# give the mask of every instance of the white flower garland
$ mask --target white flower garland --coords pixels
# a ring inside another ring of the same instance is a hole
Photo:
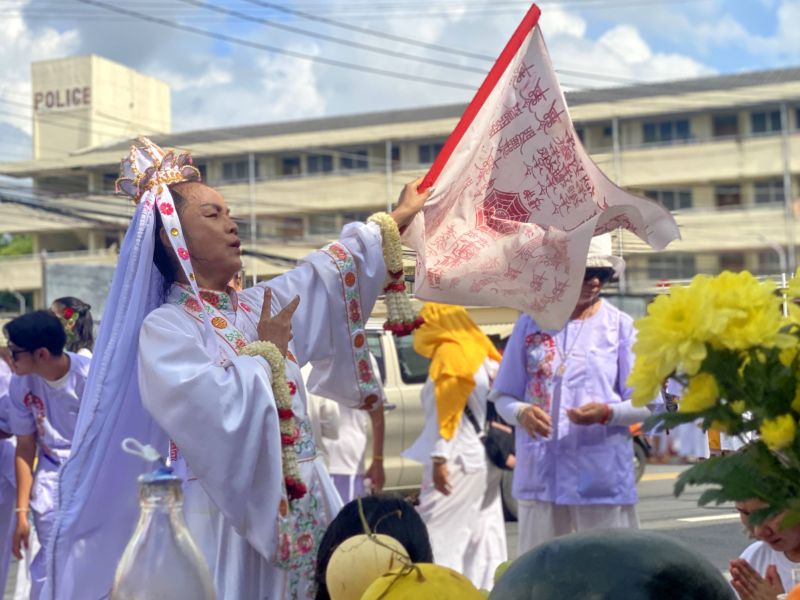
[[[384,289],[385,299],[387,310],[387,320],[383,327],[398,336],[407,335],[423,323],[423,319],[418,316],[411,303],[405,287],[402,245],[398,226],[394,219],[388,214],[384,212],[378,212],[369,217],[368,221],[377,224],[381,229],[383,254],[387,270],[387,278]]]
[[[262,356],[269,364],[271,369],[273,393],[275,397],[279,417],[282,452],[282,467],[287,494],[292,501],[302,498],[307,490],[300,475],[294,443],[298,439],[299,433],[292,408],[292,396],[285,372],[285,359],[274,343],[266,341],[256,341],[248,344],[239,350],[239,355],[254,356]]]

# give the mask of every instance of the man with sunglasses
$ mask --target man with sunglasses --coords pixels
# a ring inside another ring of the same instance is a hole
[[[631,317],[601,299],[602,286],[620,274],[625,265],[622,259],[612,255],[610,236],[595,237],[590,247],[581,294],[569,320],[559,331],[541,329],[527,314],[520,317],[508,342],[492,393],[498,413],[509,422],[516,422],[516,463],[511,494],[518,500],[519,533],[518,550],[520,554],[554,538],[571,532],[619,527],[638,528],[632,448],[628,425],[644,420],[657,405],[646,408],[634,408],[630,402],[631,392],[626,383],[633,361],[634,326]]]
[[[34,523],[41,547],[30,566],[31,588],[31,599],[38,599],[45,576],[46,549],[56,505],[58,474],[59,467],[69,456],[81,398],[89,370],[90,358],[64,351],[67,337],[61,322],[52,312],[40,310],[17,317],[5,325],[4,330],[14,372],[9,388],[10,407],[9,424],[10,432],[17,436],[15,467],[17,489],[16,528],[13,537],[12,552],[18,559],[22,559],[22,548],[28,553],[30,529],[29,513],[33,512]],[[34,479],[33,466],[38,453],[38,461]]]

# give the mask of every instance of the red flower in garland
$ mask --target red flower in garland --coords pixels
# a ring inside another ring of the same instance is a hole
[[[293,381],[288,381],[287,383],[289,390],[290,394],[293,396],[297,393],[297,386],[295,382]]]
[[[285,482],[287,494],[291,500],[298,500],[305,496],[307,489],[305,484],[290,477],[286,477]]]
[[[64,319],[68,320],[72,318],[75,313],[75,311],[71,308],[68,307],[63,309],[63,315]]]

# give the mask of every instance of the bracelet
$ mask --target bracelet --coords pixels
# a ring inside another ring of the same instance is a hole
[[[607,404],[604,404],[604,413],[599,422],[602,425],[606,425],[609,421],[613,414],[611,407]]]
[[[382,455],[373,455],[372,458],[373,461],[382,461],[384,460],[384,456]]]
[[[431,459],[432,464],[436,465],[441,464],[446,464],[448,460],[444,457],[438,456],[432,456]]]
[[[27,508],[15,508],[15,513],[29,513],[31,509]]]

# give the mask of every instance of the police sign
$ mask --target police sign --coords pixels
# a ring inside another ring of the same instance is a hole
[[[87,106],[91,104],[91,88],[87,86],[85,87],[73,87],[61,89],[39,92],[34,93],[34,111],[38,112]]]

